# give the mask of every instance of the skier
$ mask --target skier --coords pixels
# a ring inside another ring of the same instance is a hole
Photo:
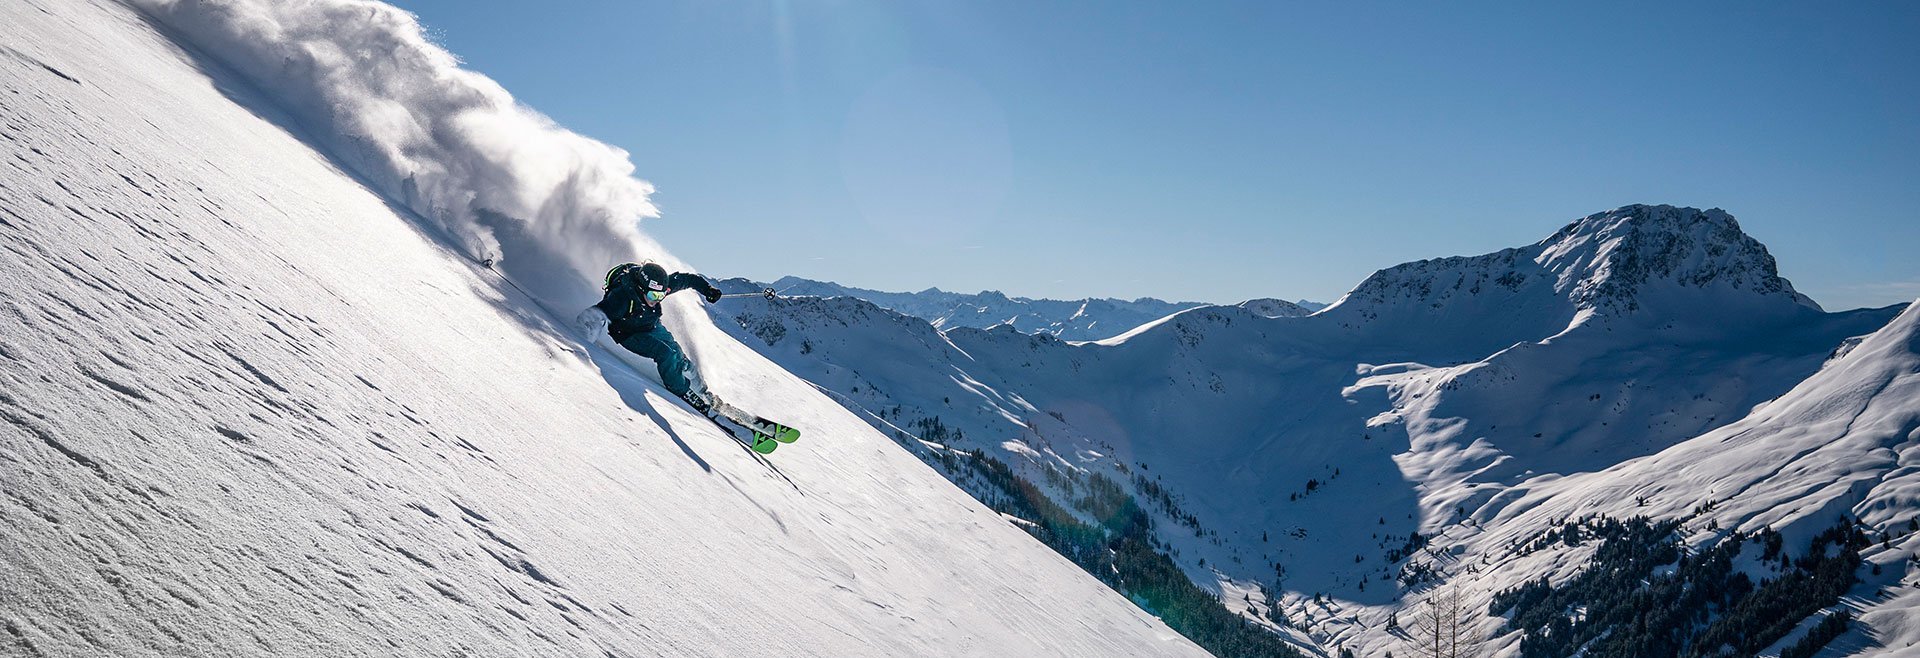
[[[654,361],[665,387],[701,413],[708,413],[715,401],[711,393],[690,374],[693,367],[672,335],[661,323],[662,312],[661,303],[668,294],[689,289],[697,290],[708,303],[718,302],[723,292],[701,275],[683,272],[670,274],[658,263],[648,261],[641,264],[626,263],[613,267],[606,276],[604,297],[596,306],[608,319],[606,330],[611,338],[627,350]]]
[[[746,445],[756,453],[769,454],[781,443],[792,443],[800,437],[800,430],[740,410],[714,396],[694,375],[696,371],[673,336],[661,323],[662,303],[667,295],[687,289],[697,290],[707,302],[714,303],[723,297],[723,292],[701,275],[693,273],[670,273],[658,263],[647,261],[640,264],[626,263],[615,266],[606,275],[602,300],[582,313],[581,320],[592,332],[602,327],[614,341],[629,351],[654,361],[662,381],[668,390],[717,424],[723,419],[751,432],[754,440]]]

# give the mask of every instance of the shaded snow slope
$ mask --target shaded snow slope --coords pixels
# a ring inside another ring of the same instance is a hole
[[[1844,515],[1900,539],[1871,546],[1863,555],[1881,574],[1860,573],[1864,581],[1847,601],[1867,628],[1852,633],[1863,648],[1914,650],[1920,631],[1920,535],[1903,531],[1920,516],[1920,305],[1910,304],[1904,313],[1787,394],[1759,408],[1746,418],[1656,455],[1593,477],[1565,484],[1572,491],[1554,496],[1564,506],[1573,500],[1589,505],[1612,501],[1620,514],[1618,501],[1646,497],[1654,513],[1677,517],[1697,505],[1712,504],[1705,518],[1723,528],[1752,531],[1767,526],[1786,535],[1786,544],[1800,546]]]
[[[1476,523],[1452,529],[1438,541],[1449,549],[1438,565],[1468,594],[1470,607],[1485,608],[1490,594],[1541,576],[1560,581],[1582,567],[1595,548],[1555,545],[1532,555],[1513,557],[1510,542],[1532,536],[1560,520],[1591,515],[1689,519],[1685,532],[1695,546],[1740,531],[1770,528],[1781,533],[1788,551],[1803,550],[1809,539],[1845,516],[1862,523],[1876,541],[1861,553],[1869,565],[1856,573],[1863,580],[1841,602],[1861,623],[1820,655],[1914,655],[1920,626],[1920,535],[1908,530],[1920,513],[1920,305],[1908,305],[1905,312],[1789,391],[1741,419],[1652,455],[1597,472],[1535,480],[1505,491],[1475,513]],[[1399,641],[1383,631],[1385,613],[1370,610],[1363,623],[1374,627],[1371,633],[1356,634],[1356,650],[1364,654],[1398,649]],[[1475,625],[1480,636],[1492,636],[1501,618],[1483,618]],[[1517,636],[1496,641],[1505,656],[1517,651]]]
[[[422,227],[431,225],[372,193],[279,125],[254,90],[171,44],[134,12],[111,2],[20,0],[0,10],[0,367],[0,645],[10,655],[876,655],[1197,654],[1198,649],[955,488],[839,407],[703,322],[692,300],[676,298],[682,340],[695,348],[715,386],[748,408],[779,409],[809,436],[762,463],[605,350],[576,343],[537,305]]]

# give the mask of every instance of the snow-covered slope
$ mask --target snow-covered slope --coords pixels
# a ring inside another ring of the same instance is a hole
[[[1560,580],[1584,568],[1595,547],[1549,544],[1544,551],[1516,556],[1512,544],[1569,519],[1600,515],[1615,518],[1687,519],[1684,532],[1693,546],[1722,538],[1734,531],[1776,530],[1789,551],[1804,550],[1808,540],[1844,517],[1857,520],[1875,541],[1862,553],[1868,565],[1856,573],[1863,580],[1840,603],[1865,624],[1832,643],[1825,655],[1915,655],[1920,634],[1920,536],[1910,525],[1920,517],[1920,362],[1920,304],[1912,304],[1884,328],[1850,344],[1812,376],[1738,420],[1654,454],[1598,472],[1538,478],[1505,491],[1472,512],[1473,524],[1451,527],[1439,541],[1449,548],[1442,568],[1473,606],[1484,610],[1490,594],[1542,576]],[[1352,635],[1354,648],[1363,654],[1397,650],[1401,640],[1384,631],[1386,610],[1360,611],[1362,632]],[[1476,637],[1494,637],[1505,655],[1517,649],[1517,636],[1497,637],[1498,618],[1476,618]]]
[[[1197,579],[1216,584],[1231,606],[1249,589],[1280,584],[1294,619],[1332,647],[1381,631],[1390,612],[1406,604],[1396,580],[1411,536],[1457,533],[1509,500],[1509,490],[1646,457],[1737,420],[1806,379],[1845,341],[1884,327],[1900,308],[1823,313],[1778,276],[1771,257],[1724,212],[1657,206],[1629,206],[1575,221],[1538,244],[1482,256],[1424,261],[1382,270],[1335,305],[1309,317],[1268,317],[1243,307],[1194,308],[1097,343],[1074,344],[1008,330],[944,330],[852,300],[746,300],[726,306],[775,360],[871,413],[879,426],[909,428],[924,418],[939,418],[955,447],[989,450],[1037,471],[1084,469],[1150,480],[1175,498],[1159,529]],[[1380,611],[1359,623],[1348,620],[1362,609]]]
[[[604,349],[578,344],[546,309],[467,256],[477,235],[526,247],[526,235],[507,230],[466,233],[458,215],[422,219],[364,186],[385,184],[364,170],[355,178],[295,136],[326,142],[328,126],[283,114],[266,95],[202,54],[181,49],[134,11],[113,2],[19,0],[0,12],[0,382],[0,644],[9,655],[1031,655],[1194,654],[1198,649],[961,492],[852,415],[705,322],[692,300],[676,298],[677,332],[697,353],[715,387],[749,408],[778,409],[809,435],[763,464]],[[397,20],[389,7],[341,2],[337,19]],[[311,49],[326,43],[326,32],[304,31]],[[507,260],[540,259],[506,248]]]
[[[965,327],[985,329],[1005,325],[1026,333],[1045,333],[1064,340],[1096,340],[1112,337],[1139,325],[1202,304],[1191,302],[1170,302],[1144,297],[1129,301],[1110,298],[1089,298],[1077,300],[1058,300],[1009,297],[995,290],[974,294],[953,293],[933,288],[915,293],[888,292],[851,287],[788,276],[775,282],[770,286],[788,296],[854,297],[903,314],[921,318],[942,329]]]

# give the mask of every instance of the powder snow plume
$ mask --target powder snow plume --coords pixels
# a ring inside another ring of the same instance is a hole
[[[543,302],[558,308],[578,308],[597,295],[597,278],[610,264],[646,257],[670,261],[660,248],[638,231],[638,221],[659,214],[649,199],[653,186],[635,177],[626,151],[573,133],[516,101],[504,88],[482,74],[460,68],[456,57],[428,40],[414,15],[386,4],[361,0],[127,0],[190,44],[248,79],[307,131],[314,142],[384,195],[440,225],[470,258],[496,260],[499,268]]]

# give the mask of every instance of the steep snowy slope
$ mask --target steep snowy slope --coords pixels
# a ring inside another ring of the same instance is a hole
[[[1594,473],[1538,478],[1505,491],[1474,513],[1474,523],[1455,527],[1435,541],[1449,548],[1437,565],[1467,597],[1470,608],[1484,610],[1491,594],[1543,576],[1559,582],[1588,567],[1596,546],[1550,543],[1540,552],[1515,551],[1513,546],[1569,519],[1586,517],[1684,519],[1683,534],[1696,547],[1738,532],[1780,532],[1788,552],[1803,552],[1809,539],[1844,518],[1858,521],[1873,541],[1861,554],[1867,564],[1855,574],[1863,580],[1835,607],[1850,610],[1864,625],[1830,644],[1826,655],[1920,655],[1920,533],[1912,530],[1920,514],[1920,304],[1910,306],[1884,328],[1856,342],[1786,394],[1755,409],[1751,415],[1655,454]],[[1405,642],[1385,631],[1386,610],[1366,610],[1351,641],[1362,654],[1395,650]],[[1497,637],[1501,618],[1474,616],[1475,637]],[[1517,649],[1518,635],[1508,634],[1493,644],[1508,654]],[[1772,576],[1749,558],[1741,568],[1756,570],[1756,579]],[[1778,644],[1765,655],[1779,655]]]
[[[297,124],[237,76],[177,46],[133,10],[110,2],[20,0],[0,12],[0,366],[0,645],[8,655],[1030,655],[1195,654],[1198,649],[961,492],[829,400],[706,324],[692,300],[676,299],[681,340],[695,347],[715,386],[749,407],[781,410],[809,436],[761,462],[604,350],[583,346],[512,285],[469,259],[470,236],[514,240],[513,231],[471,233],[451,218],[423,219],[382,197],[295,136],[325,141],[328,124]],[[340,19],[395,20],[390,8],[343,3]]]
[[[995,290],[973,294],[953,293],[934,288],[916,293],[896,293],[857,288],[788,276],[775,282],[770,286],[789,296],[855,297],[902,314],[921,318],[942,329],[966,327],[986,329],[1007,324],[1024,333],[1045,333],[1064,340],[1094,340],[1112,337],[1139,325],[1202,304],[1191,302],[1168,302],[1152,298],[1139,298],[1132,301],[1108,298],[1090,298],[1074,300],[1011,298]]]
[[[1631,206],[1577,220],[1536,245],[1477,257],[1424,261],[1382,270],[1334,306],[1309,317],[1269,318],[1240,307],[1195,308],[1098,343],[1074,344],[1007,330],[935,329],[853,300],[745,300],[722,306],[765,345],[768,356],[875,414],[881,427],[914,428],[935,417],[957,447],[989,450],[1039,469],[1093,469],[1173,493],[1160,530],[1198,579],[1211,580],[1230,601],[1259,583],[1295,593],[1289,608],[1336,645],[1345,629],[1319,623],[1336,615],[1300,601],[1322,591],[1352,603],[1393,607],[1402,597],[1397,581],[1416,532],[1428,537],[1457,526],[1510,487],[1539,478],[1600,471],[1732,422],[1808,377],[1842,341],[1883,327],[1899,308],[1824,314],[1779,277],[1767,252],[1723,212],[1658,206]]]

